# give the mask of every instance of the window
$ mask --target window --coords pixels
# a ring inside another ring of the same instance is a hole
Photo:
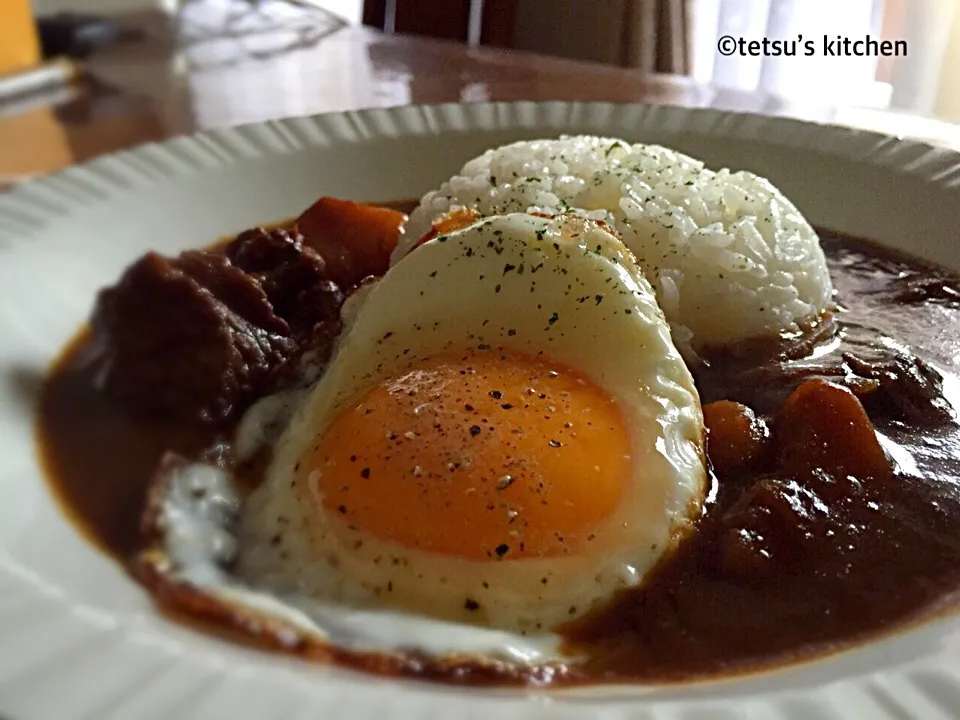
[[[952,33],[956,34],[958,15],[956,0],[690,0],[691,6],[694,75],[699,81],[745,90],[760,90],[793,100],[884,108],[898,108],[921,113],[934,112],[941,87],[940,78]],[[752,40],[768,39],[808,41],[810,45],[795,45],[796,56],[749,55],[738,51],[724,57],[716,46],[722,36]],[[837,38],[862,39],[868,38],[906,41],[905,57],[853,56],[826,42]]]

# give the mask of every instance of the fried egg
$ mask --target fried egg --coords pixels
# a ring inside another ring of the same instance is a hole
[[[563,624],[611,601],[620,590],[638,585],[690,530],[708,491],[700,401],[649,285],[624,244],[605,225],[573,215],[546,217],[520,213],[454,223],[352,296],[341,311],[345,329],[324,373],[310,372],[303,388],[267,398],[246,413],[233,447],[243,458],[267,446],[271,457],[259,486],[250,493],[213,458],[208,464],[169,457],[150,496],[145,522],[150,547],[139,557],[139,574],[160,598],[292,651],[314,657],[372,652],[381,662],[439,668],[520,665],[563,674],[579,661],[563,640]]]
[[[432,618],[524,633],[550,630],[593,609],[624,588],[636,586],[698,517],[706,486],[700,401],[651,289],[626,247],[605,226],[573,215],[550,218],[520,213],[488,218],[428,241],[394,266],[364,297],[330,364],[277,441],[263,484],[244,502],[239,519],[237,573],[252,585],[356,607],[389,607]]]

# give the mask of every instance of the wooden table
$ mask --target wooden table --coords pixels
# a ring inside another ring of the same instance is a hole
[[[768,95],[711,88],[677,76],[645,76],[623,69],[409,37],[390,36],[361,27],[348,26],[324,11],[302,11],[299,17],[241,19],[230,33],[223,30],[223,18],[199,0],[193,0],[173,25],[165,16],[151,13],[125,19],[148,32],[142,41],[101,51],[89,60],[89,80],[78,87],[56,90],[53,94],[0,105],[0,184],[9,185],[107,152],[200,129],[320,112],[426,103],[501,100],[596,100],[656,103],[750,111],[865,126],[895,134],[915,135],[960,148],[960,127],[889,113],[794,104]]]

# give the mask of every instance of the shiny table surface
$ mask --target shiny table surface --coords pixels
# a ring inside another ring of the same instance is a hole
[[[7,186],[112,151],[197,130],[321,112],[430,103],[499,100],[596,100],[666,104],[748,111],[860,126],[900,135],[911,135],[960,148],[960,127],[892,113],[797,104],[766,95],[706,87],[684,77],[644,75],[624,69],[416,38],[388,35],[362,27],[348,26],[331,14],[312,10],[293,16],[224,19],[224,1],[195,0],[176,18],[148,13],[122,19],[147,31],[143,40],[98,51],[87,63],[87,81],[40,95],[0,103],[0,186]]]

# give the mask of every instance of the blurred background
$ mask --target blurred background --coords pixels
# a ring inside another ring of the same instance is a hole
[[[923,136],[929,120],[960,122],[960,86],[950,71],[960,65],[960,0],[0,0],[0,179],[42,172],[117,147],[195,129],[322,111],[426,102],[525,98],[644,100],[777,112]],[[793,38],[800,35],[820,41],[824,35],[907,41],[907,54],[897,57],[823,57],[782,57],[721,56],[717,50],[718,37]],[[9,76],[61,57],[72,58],[67,81],[10,91]],[[392,37],[442,41],[445,45],[389,42]],[[634,87],[627,78],[662,78]],[[57,132],[70,136],[58,156]],[[82,68],[82,83],[72,75]]]
[[[746,90],[759,89],[800,99],[839,100],[868,107],[893,108],[960,119],[960,83],[951,83],[947,69],[960,63],[960,14],[957,0],[442,0],[271,0],[239,0],[235,2],[194,2],[206,8],[211,23],[244,5],[278,13],[283,5],[296,6],[313,5],[353,24],[363,23],[393,32],[439,37],[654,71],[688,74],[700,81]],[[818,38],[825,34],[907,40],[908,56],[892,58],[721,57],[715,47],[720,35],[753,38],[790,38],[799,34]],[[178,6],[191,5],[189,0],[33,0],[29,3],[35,15],[42,18],[66,11],[114,15],[147,10],[175,12]],[[6,5],[26,4],[27,0],[2,0]]]

